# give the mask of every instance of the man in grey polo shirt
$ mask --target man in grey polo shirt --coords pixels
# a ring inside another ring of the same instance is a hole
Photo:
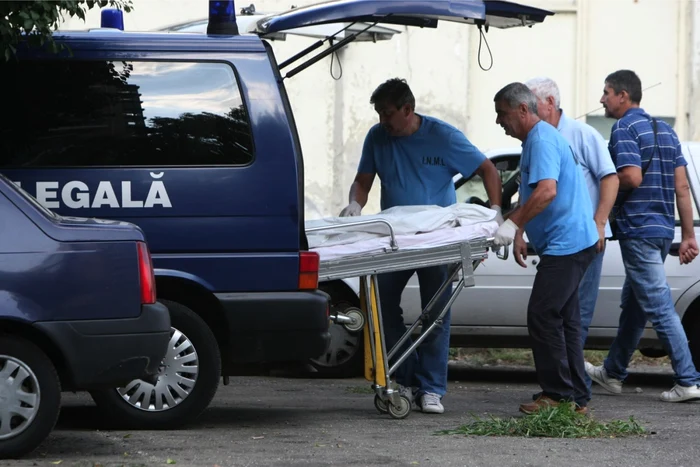
[[[589,125],[571,118],[561,109],[559,89],[555,81],[546,77],[536,77],[525,83],[538,99],[538,115],[541,119],[554,126],[569,143],[581,164],[590,196],[599,238],[596,256],[587,269],[579,287],[579,296],[581,320],[581,342],[583,347],[594,312],[599,290],[606,238],[612,237],[608,221],[608,217],[617,196],[619,184],[617,173],[606,143],[598,131]],[[587,373],[585,377],[589,401],[592,382]]]

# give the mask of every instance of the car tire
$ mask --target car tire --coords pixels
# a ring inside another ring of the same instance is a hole
[[[685,329],[689,347],[695,368],[700,370],[700,314],[695,314],[689,322]]]
[[[60,412],[61,398],[61,384],[53,363],[40,348],[28,340],[3,334],[0,338],[0,407],[4,407],[0,414],[0,428],[4,428],[6,423],[10,423],[10,433],[4,434],[0,431],[0,459],[12,459],[21,457],[31,452],[39,446],[52,431],[56,423]],[[14,402],[21,403],[22,414],[13,413],[9,420],[4,420],[4,414],[9,414],[8,405],[11,409]],[[18,396],[20,389],[22,394]]]
[[[141,380],[135,380],[121,388],[90,391],[93,399],[111,422],[122,427],[130,429],[175,429],[194,421],[208,406],[216,393],[221,376],[221,358],[217,340],[206,322],[189,308],[179,303],[166,300],[158,300],[168,307],[172,324],[171,337],[161,370],[155,383]]]
[[[325,353],[317,358],[311,359],[310,363],[316,371],[318,376],[328,378],[348,378],[362,376],[364,366],[364,337],[363,330],[356,332],[349,331],[343,326],[332,322],[329,328],[331,339],[329,347]],[[357,297],[349,291],[335,284],[322,284],[319,288],[330,295],[331,314],[338,312],[343,312],[347,309],[357,307]]]

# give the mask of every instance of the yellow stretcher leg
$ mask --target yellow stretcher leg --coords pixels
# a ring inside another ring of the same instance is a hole
[[[365,369],[364,373],[365,379],[377,385],[382,386],[386,386],[386,379],[383,351],[382,340],[378,312],[378,292],[374,286],[374,281],[368,281],[361,277],[360,286],[360,298],[362,306],[362,310],[368,322],[371,320],[372,326],[365,326],[364,331],[364,355]],[[366,287],[367,281],[370,284],[369,291],[369,295]],[[370,339],[374,342],[373,347]]]

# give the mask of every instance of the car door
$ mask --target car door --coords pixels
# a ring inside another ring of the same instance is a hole
[[[591,337],[610,335],[614,333],[619,324],[621,290],[624,283],[625,275],[618,241],[607,241],[606,249],[601,276],[601,283],[593,319],[591,325]],[[674,243],[664,265],[667,279],[674,303],[679,299],[682,294],[700,279],[700,261],[695,261],[688,265],[681,265],[678,259],[677,250],[681,238],[680,221],[676,205],[676,223]],[[697,176],[694,162],[687,144],[682,144],[684,155],[689,164],[687,168],[689,179]],[[696,236],[700,237],[700,219],[696,202],[694,197],[691,201]],[[651,329],[651,324],[647,322],[647,327]]]

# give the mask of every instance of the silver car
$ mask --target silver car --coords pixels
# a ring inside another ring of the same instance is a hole
[[[451,345],[455,347],[530,348],[526,320],[526,310],[539,259],[531,250],[527,258],[527,268],[519,267],[512,257],[504,262],[493,255],[475,270],[476,285],[462,291],[452,308],[451,331]],[[616,335],[620,311],[620,295],[625,276],[618,243],[610,240],[606,248],[600,290],[586,345],[587,349],[607,349]],[[665,265],[667,277],[676,307],[685,327],[696,366],[700,366],[700,259],[682,267],[678,260],[678,243],[674,243]],[[332,344],[327,353],[311,363],[319,372],[327,376],[357,376],[363,364],[363,333],[350,333],[341,326],[332,325]],[[494,163],[499,171],[503,185],[503,211],[507,212],[517,207],[520,147],[493,150],[486,154]],[[700,217],[698,213],[698,197],[700,193],[700,142],[686,142],[681,145],[688,164],[687,170],[693,196],[693,212],[696,234],[700,226]],[[320,284],[331,295],[333,306],[340,311],[359,306],[357,278]],[[458,175],[455,179],[457,201],[486,205],[487,197],[479,175],[466,179]],[[409,325],[421,314],[420,299],[417,277],[413,275],[402,297],[405,322]],[[649,323],[639,346],[640,351],[647,356],[662,357],[665,353],[652,327]],[[677,224],[675,242],[680,242],[680,228],[676,214]]]

